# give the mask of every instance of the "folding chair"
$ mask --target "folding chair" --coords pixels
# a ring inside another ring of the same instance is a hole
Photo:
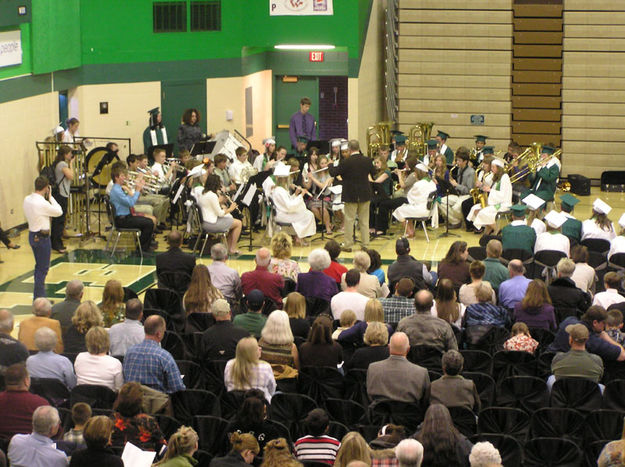
[[[555,407],[564,407],[573,408],[585,414],[592,411],[600,409],[602,404],[602,396],[598,384],[585,378],[571,377],[557,379],[551,390],[550,406]]]
[[[478,417],[477,429],[481,433],[500,433],[505,434],[519,438],[524,438],[529,430],[530,418],[528,414],[522,410],[510,407],[490,407],[481,410]]]
[[[78,402],[84,402],[91,406],[92,409],[112,409],[113,405],[117,396],[115,392],[106,386],[94,385],[88,385],[84,384],[75,386],[70,393],[70,407],[73,407],[74,404]]]
[[[530,413],[540,408],[548,406],[549,395],[546,383],[543,379],[537,377],[527,376],[512,376],[503,379],[497,389],[496,404],[500,406],[518,408]]]
[[[227,235],[230,229],[216,232],[208,232],[204,230],[202,212],[197,202],[192,202],[189,208],[189,218],[188,222],[191,228],[191,231],[197,233],[197,237],[192,253],[195,254],[201,240],[204,239],[201,250],[199,250],[199,256],[202,257],[208,240],[211,235],[215,235],[221,238],[222,243],[226,245],[228,244]]]
[[[541,278],[541,276],[545,276],[545,282],[549,284],[556,275],[556,266],[560,259],[567,257],[564,252],[555,250],[543,250],[535,253],[534,258],[534,267],[538,266],[543,268],[547,272],[542,272],[539,274],[534,270],[533,278]]]
[[[30,392],[38,395],[44,398],[50,402],[50,404],[56,407],[65,407],[70,397],[70,392],[63,382],[54,378],[41,378],[31,377]]]
[[[426,223],[432,218],[434,211],[436,207],[435,202],[437,196],[437,192],[433,191],[428,195],[426,207],[429,212],[427,216],[417,217],[406,217],[405,220],[406,221],[404,233],[404,237],[406,236],[407,228],[410,221],[414,222],[415,227],[418,222],[420,222],[424,232],[427,241],[429,244],[429,236],[428,236]]]
[[[218,456],[223,455],[229,451],[229,443],[227,439],[227,433],[228,421],[220,417],[207,415],[195,415],[192,420],[194,428],[197,432],[199,439],[199,447],[214,456]]]
[[[137,228],[126,228],[118,227],[115,222],[116,216],[115,208],[111,202],[108,196],[103,196],[103,198],[108,219],[111,225],[110,235],[107,239],[105,250],[108,250],[109,243],[112,239],[113,235],[116,235],[111,256],[114,256],[121,234],[128,233],[132,234],[142,259],[143,259],[143,253],[140,238],[141,234],[141,230]]]
[[[567,439],[543,437],[544,438],[536,438],[529,441],[525,444],[524,451],[524,463],[525,467],[538,466],[542,467],[547,466],[580,466],[583,458],[582,452],[577,444]]]
[[[568,438],[575,442],[581,442],[583,438],[585,429],[585,423],[584,416],[576,410],[568,408],[561,408],[545,407],[538,410],[531,415],[530,426],[530,437],[549,437]]]
[[[220,399],[214,393],[201,389],[187,389],[185,390],[176,392],[170,395],[173,412],[178,420],[186,425],[190,425],[195,415],[208,415],[220,417],[221,413],[221,408]]]

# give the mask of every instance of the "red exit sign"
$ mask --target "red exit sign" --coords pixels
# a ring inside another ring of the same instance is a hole
[[[320,51],[315,51],[317,52],[309,52],[309,61],[312,62],[323,62],[324,60],[324,52]]]

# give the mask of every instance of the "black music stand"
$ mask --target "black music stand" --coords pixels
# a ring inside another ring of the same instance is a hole
[[[266,180],[265,179],[271,175],[271,171],[264,171],[257,174],[249,178],[239,196],[232,201],[236,203],[239,198],[245,196],[249,188],[252,184],[256,184],[257,192],[259,187],[263,188],[262,187],[262,183]],[[248,251],[251,251],[255,248],[259,248],[263,245],[253,245],[253,226],[251,208],[250,206],[242,205],[246,208],[248,220],[249,240]]]
[[[439,235],[438,238],[451,237],[459,237],[461,235],[449,232],[449,195],[455,193],[455,189],[452,184],[448,181],[442,178],[437,177],[437,181],[440,185],[447,198],[446,207],[445,232]]]
[[[319,153],[320,155],[324,154],[328,154],[330,152],[330,148],[329,141],[327,140],[312,140],[307,143],[306,150],[309,151],[311,147],[315,147],[319,149]]]
[[[194,144],[191,150],[191,156],[195,158],[198,156],[202,156],[211,154],[215,147],[217,142],[215,141],[210,141],[204,140],[206,141],[201,141]]]

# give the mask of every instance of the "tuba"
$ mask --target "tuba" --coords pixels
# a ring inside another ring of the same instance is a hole
[[[369,157],[374,157],[381,146],[390,145],[391,141],[391,128],[394,122],[390,121],[383,121],[367,128],[366,139],[367,149]]]
[[[422,122],[418,123],[410,129],[407,141],[407,148],[410,153],[415,153],[421,160],[427,153],[427,142],[430,138],[434,122]]]

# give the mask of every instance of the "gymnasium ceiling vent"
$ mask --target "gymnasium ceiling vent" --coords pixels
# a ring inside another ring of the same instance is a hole
[[[221,31],[221,4],[220,0],[215,1],[191,1],[191,31]]]
[[[155,2],[153,5],[153,29],[154,33],[174,32],[187,32],[187,20],[186,1],[179,1],[177,2]]]

